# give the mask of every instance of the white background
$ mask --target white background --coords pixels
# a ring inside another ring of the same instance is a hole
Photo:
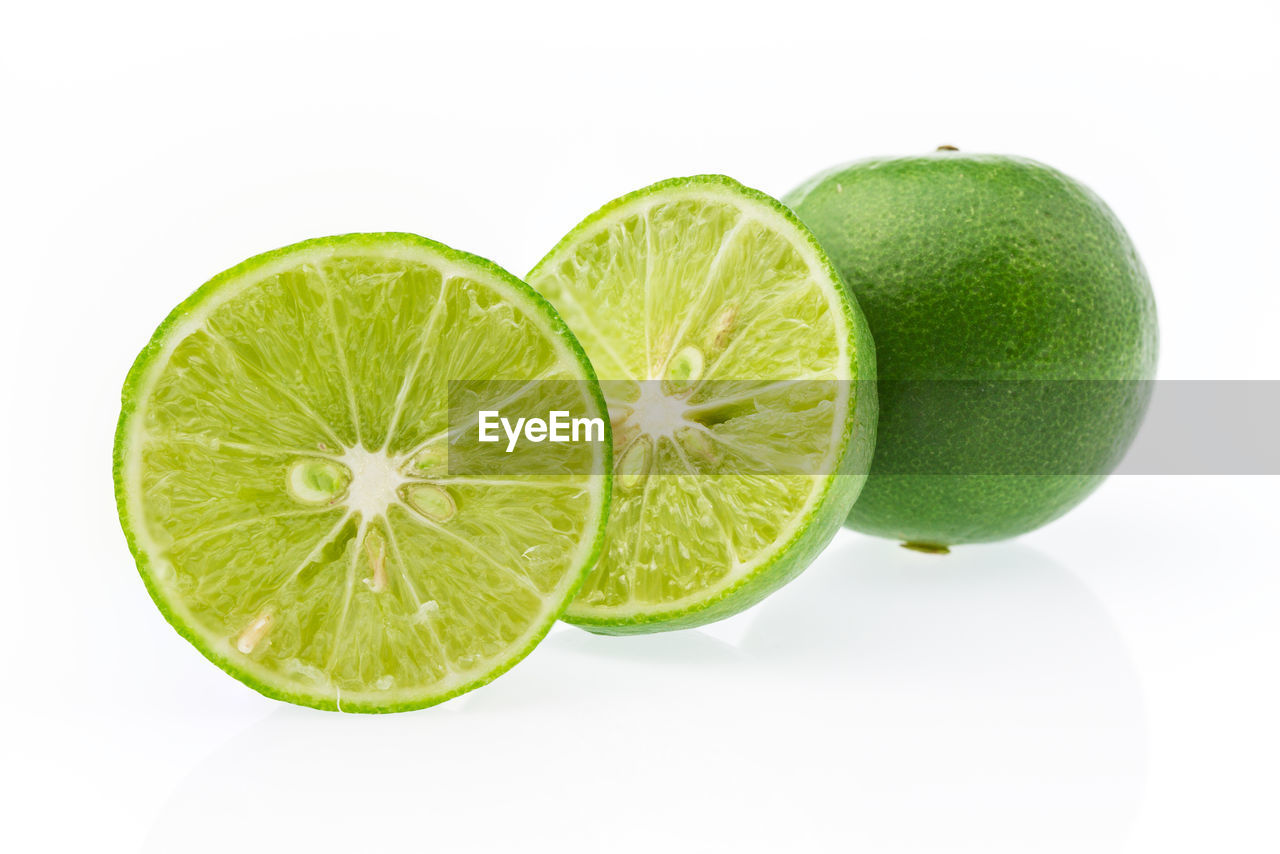
[[[347,3],[6,3],[0,25],[0,233],[2,298],[4,599],[0,847],[13,851],[488,850],[994,852],[1277,852],[1280,793],[1280,577],[1277,478],[1117,477],[1067,518],[1019,540],[931,558],[844,531],[807,574],[754,610],[703,631],[610,640],[560,626],[527,661],[489,687],[430,711],[379,718],[321,713],[266,701],[208,664],[166,625],[144,592],[119,531],[110,488],[110,452],[120,384],[132,359],[170,308],[211,275],[255,253],[311,236],[365,230],[415,230],[523,272],[579,218],[617,194],[672,176],[717,170],[777,195],[835,161],[953,146],[1041,158],[1093,186],[1126,222],[1149,268],[1160,310],[1163,378],[1280,378],[1277,271],[1280,183],[1275,4],[971,3],[669,3],[385,4]]]

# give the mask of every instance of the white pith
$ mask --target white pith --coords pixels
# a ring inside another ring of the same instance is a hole
[[[351,474],[351,481],[341,502],[351,511],[359,514],[366,520],[385,516],[389,507],[398,501],[398,489],[410,480],[400,472],[397,461],[384,451],[370,451],[360,446],[346,448],[339,458]]]
[[[672,438],[683,428],[702,429],[702,425],[688,417],[690,408],[685,397],[673,395],[664,390],[661,383],[652,377],[650,381],[641,383],[638,398],[634,401],[619,406],[619,413],[615,418],[615,425],[633,427],[639,434],[648,436],[655,440],[660,437]]]

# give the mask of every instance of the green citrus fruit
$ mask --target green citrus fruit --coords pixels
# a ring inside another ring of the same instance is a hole
[[[781,203],[721,175],[668,180],[611,202],[575,227],[530,273],[527,280],[553,303],[578,336],[600,375],[614,423],[615,469],[613,502],[602,557],[564,618],[597,632],[621,634],[684,628],[724,617],[751,605],[802,571],[834,535],[861,487],[873,447],[876,406],[873,383],[876,357],[859,307],[810,233]]]
[[[428,706],[486,683],[526,655],[556,620],[598,555],[609,496],[609,464],[609,442],[577,445],[569,453],[589,455],[565,475],[498,479],[448,475],[449,381],[563,379],[580,392],[582,411],[605,417],[604,403],[587,358],[553,309],[530,288],[490,262],[408,234],[365,234],[309,241],[255,257],[215,277],[174,310],[141,353],[126,380],[114,454],[116,495],[123,528],[149,592],[170,623],[216,665],[267,696],[324,709],[380,713]]]
[[[820,174],[791,193],[786,200],[817,236],[860,301],[877,342],[882,413],[872,474],[847,523],[852,528],[939,552],[954,544],[1000,540],[1034,529],[1065,513],[1096,488],[1133,439],[1144,411],[1157,354],[1157,315],[1147,275],[1127,234],[1111,210],[1085,186],[1042,164],[1019,158],[940,150],[932,155],[859,161]]]

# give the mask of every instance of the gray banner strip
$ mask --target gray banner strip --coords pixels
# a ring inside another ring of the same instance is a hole
[[[1145,419],[1134,442],[1116,470],[1116,474],[1168,475],[1280,475],[1280,381],[1151,381],[1150,401]]]
[[[630,461],[636,474],[827,474],[830,463],[823,449],[832,429],[833,404],[846,390],[863,402],[874,392],[880,401],[880,438],[871,473],[881,475],[996,475],[1093,476],[1111,473],[1141,475],[1280,475],[1280,381],[952,380],[887,380],[849,385],[835,381],[709,380],[686,382],[612,380],[601,383],[612,423],[615,459],[620,462],[638,440],[642,445]],[[477,427],[483,413],[499,411],[507,419],[546,419],[553,410],[568,411],[574,418],[600,414],[591,388],[573,381],[454,382],[449,387],[451,436],[447,465],[452,474],[565,474],[595,464],[580,445],[516,442],[511,452],[505,431],[481,441]],[[884,436],[914,436],[909,448]],[[580,434],[588,443],[594,434],[584,428]]]

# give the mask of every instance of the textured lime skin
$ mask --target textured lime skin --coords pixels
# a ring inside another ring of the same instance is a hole
[[[617,617],[591,616],[575,612],[572,602],[561,619],[601,635],[634,635],[693,628],[727,618],[758,603],[802,573],[835,537],[850,505],[856,501],[865,484],[875,450],[880,409],[876,392],[877,352],[869,326],[857,299],[816,237],[791,210],[775,198],[724,175],[708,174],[668,179],[627,194],[604,205],[568,232],[525,277],[536,290],[542,271],[550,267],[599,221],[616,211],[670,189],[721,188],[761,204],[795,230],[796,236],[816,257],[833,282],[849,332],[848,341],[851,355],[852,401],[843,428],[843,447],[833,473],[826,475],[823,496],[787,542],[780,544],[772,558],[727,588],[692,605],[653,608],[642,613]]]
[[[554,332],[561,335],[593,389],[599,408],[606,408],[595,373],[583,349],[553,307],[523,281],[491,261],[414,234],[387,232],[349,234],[307,240],[255,256],[211,278],[171,311],[136,358],[124,382],[113,450],[114,491],[122,530],[149,595],[170,625],[205,657],[234,678],[268,698],[328,711],[381,714],[414,710],[433,706],[488,684],[532,652],[576,594],[600,555],[611,494],[612,466],[611,443],[606,442],[604,500],[588,554],[562,601],[522,648],[512,649],[510,657],[478,678],[446,692],[427,694],[404,702],[370,703],[337,701],[329,697],[297,691],[254,675],[227,656],[222,654],[196,626],[183,619],[158,575],[137,531],[144,522],[131,514],[128,481],[125,472],[126,454],[138,420],[145,377],[182,321],[233,282],[275,262],[320,247],[392,247],[409,244],[441,258],[495,278],[518,292],[545,315]]]
[[[934,546],[996,541],[1028,532],[1066,513],[1095,489],[1128,448],[1146,408],[1147,383],[1046,384],[1053,380],[1144,380],[1153,378],[1157,354],[1156,309],[1146,272],[1125,230],[1104,202],[1080,183],[1040,163],[1016,157],[940,151],[926,156],[865,160],[834,168],[801,185],[784,199],[817,236],[857,296],[875,337],[882,383],[880,428],[871,475],[846,524],[866,533]],[[893,384],[895,380],[1031,380],[998,386],[998,397],[968,383]],[[994,471],[1040,471],[1054,474],[973,474]]]

